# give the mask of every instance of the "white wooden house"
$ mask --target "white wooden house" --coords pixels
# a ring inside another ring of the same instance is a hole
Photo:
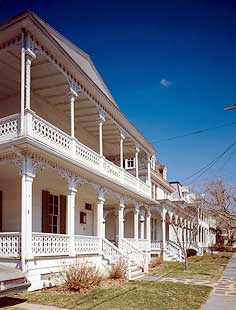
[[[31,290],[47,286],[48,276],[60,271],[61,265],[74,262],[76,257],[89,261],[105,271],[119,258],[125,259],[129,266],[128,278],[135,278],[148,271],[148,263],[151,253],[166,253],[165,259],[180,259],[180,255],[170,223],[171,221],[180,226],[184,213],[171,197],[177,189],[166,180],[166,168],[155,160],[155,149],[129,121],[120,110],[88,55],[69,41],[32,12],[27,11],[16,16],[0,25],[0,230],[0,263],[22,269],[31,282]],[[204,244],[207,247],[207,232],[209,228],[206,220]],[[187,230],[191,232],[192,227],[190,222]],[[197,246],[203,246],[202,238]]]

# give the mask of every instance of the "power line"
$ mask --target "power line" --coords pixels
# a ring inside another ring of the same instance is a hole
[[[211,161],[206,165],[196,172],[189,176],[183,179],[182,181],[184,181],[188,179],[190,179],[194,176],[197,176],[187,185],[190,185],[196,181],[197,180],[210,169],[215,165],[217,161],[223,157],[235,144],[236,146],[236,140],[231,144],[221,153],[214,159]]]
[[[231,126],[236,124],[236,120],[235,122],[227,123],[220,125],[203,129],[195,131],[181,135],[171,137],[158,140],[154,140],[150,142],[153,143],[157,143],[171,141],[173,140],[182,138],[187,137],[193,135],[201,134],[205,132],[211,131],[212,130],[221,128]]]

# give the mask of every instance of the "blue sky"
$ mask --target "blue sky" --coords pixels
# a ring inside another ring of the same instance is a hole
[[[31,9],[90,55],[120,108],[127,116],[143,133],[151,141],[184,134],[193,131],[236,121],[236,111],[223,111],[224,107],[231,105],[236,99],[234,93],[234,77],[233,64],[236,59],[236,18],[234,1],[144,1],[116,1],[24,1],[0,0],[0,20],[2,21],[26,9]],[[212,160],[236,139],[236,125],[212,130],[207,133],[155,144],[159,160],[168,166],[169,179],[181,181],[201,168]],[[236,167],[236,146],[202,177],[203,179],[224,176],[229,183],[235,183]]]

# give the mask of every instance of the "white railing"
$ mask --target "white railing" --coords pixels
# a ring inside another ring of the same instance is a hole
[[[162,246],[162,241],[154,240],[152,240],[151,243],[151,250],[161,250]]]
[[[20,131],[20,114],[17,114],[13,115],[0,119],[0,140],[12,139],[18,136]]]
[[[122,252],[125,253],[130,261],[134,261],[138,266],[142,267],[145,272],[149,271],[148,270],[148,256],[141,250],[137,248],[134,244],[130,242],[126,239],[122,239],[119,246]]]
[[[47,121],[37,115],[31,111],[26,111],[24,121],[25,123],[24,134],[31,136],[42,143],[46,144],[52,148],[57,150],[79,162],[85,164],[88,168],[92,168],[112,180],[117,181],[122,185],[126,186],[144,195],[149,197],[151,196],[150,187],[146,184],[131,174],[95,152],[75,139]],[[19,136],[20,128],[20,115],[16,114],[2,119],[0,119],[0,142]]]
[[[146,194],[150,192],[150,187],[144,182],[140,179],[139,180],[139,191],[144,194]]]
[[[183,258],[183,254],[181,248],[178,244],[173,241],[169,240],[168,242],[167,240],[167,248],[169,252],[170,253],[175,255],[177,259],[182,260]]]
[[[139,239],[138,242],[138,248],[144,251],[145,249],[145,251],[149,251],[150,249],[150,247],[148,239]]]
[[[128,263],[128,259],[126,255],[119,249],[109,241],[107,239],[103,238],[102,241],[102,252],[105,259],[109,260],[110,263],[113,264],[120,260],[123,260]]]
[[[77,158],[83,161],[89,165],[89,166],[98,167],[99,167],[100,163],[100,156],[95,152],[79,142],[77,142],[76,147],[76,158]]]
[[[32,252],[34,256],[42,256],[65,255],[69,255],[70,247],[69,236],[64,234],[60,234],[40,233],[33,233],[32,238]]]
[[[19,232],[1,232],[0,235],[0,257],[19,257],[21,253],[21,236]]]
[[[37,115],[33,113],[32,114],[32,130],[33,136],[34,136],[39,139],[43,142],[47,141],[52,147],[56,147],[59,149],[67,152],[71,150],[71,137],[61,130],[48,122]]]
[[[203,249],[204,248],[198,245],[200,244],[196,241],[195,241],[191,243],[189,247],[190,248],[191,248],[197,251],[198,255],[201,255],[199,256],[203,255],[203,251],[204,253]]]
[[[99,254],[100,252],[100,240],[98,237],[94,236],[76,235],[75,238],[75,250],[76,254]]]
[[[138,179],[132,175],[128,172],[125,171],[124,178],[124,183],[132,188],[135,188],[136,189],[138,185]]]
[[[122,173],[122,169],[116,165],[109,161],[105,159],[103,163],[103,170],[105,174],[111,177],[116,179],[121,180]]]
[[[149,246],[149,242],[148,239],[140,239],[136,240],[133,238],[125,238],[126,240],[134,246],[143,251],[148,251],[150,250]]]

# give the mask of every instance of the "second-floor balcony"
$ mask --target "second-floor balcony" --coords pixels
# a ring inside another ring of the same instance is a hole
[[[72,137],[44,119],[29,109],[28,111],[25,111],[24,120],[24,130],[21,130],[21,118],[20,114],[16,114],[0,119],[0,144],[6,142],[11,142],[13,143],[19,139],[27,137],[32,139],[37,142],[46,146],[54,151],[58,152],[65,157],[73,160],[80,166],[88,170],[100,173],[105,177],[113,181],[118,182],[118,184],[123,185],[127,188],[147,197],[150,197],[150,186],[138,178],[132,175],[123,168],[120,167],[115,164],[80,142],[75,138]]]
[[[0,40],[0,63],[1,74],[0,79],[0,145],[10,142],[14,145],[14,140],[20,140],[24,139],[47,152],[53,152],[76,165],[81,169],[88,170],[83,174],[96,174],[106,179],[105,181],[115,183],[146,197],[151,199],[151,183],[150,158],[155,153],[155,149],[129,121],[120,110],[112,97],[104,87],[100,76],[93,69],[87,57],[74,46],[74,52],[86,62],[93,74],[81,65],[81,61],[72,64],[70,56],[58,50],[54,41],[47,46],[42,36],[37,33],[31,33],[32,29],[23,31],[19,28],[15,40],[6,45],[2,36]],[[133,156],[140,164],[144,158],[149,167],[146,180],[139,174],[140,170],[137,164],[135,176],[123,166],[123,162]]]

